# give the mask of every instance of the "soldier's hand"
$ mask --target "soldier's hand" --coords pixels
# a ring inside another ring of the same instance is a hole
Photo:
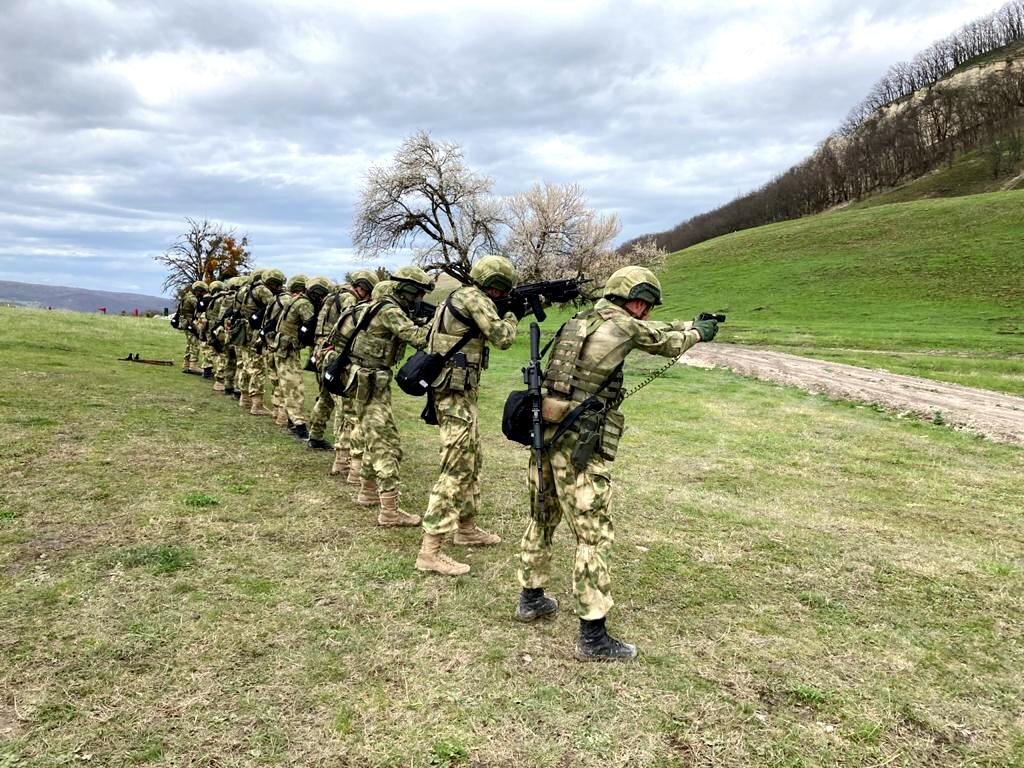
[[[517,296],[510,296],[505,300],[506,304],[505,309],[515,315],[517,320],[522,320],[530,311],[530,306],[526,298]]]
[[[712,340],[716,335],[718,331],[718,323],[714,320],[697,320],[693,322],[693,329],[699,331],[701,342],[707,342]]]

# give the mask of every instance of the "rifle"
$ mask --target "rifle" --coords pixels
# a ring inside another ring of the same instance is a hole
[[[172,366],[175,364],[171,361],[167,361],[144,359],[140,358],[138,353],[133,354],[129,353],[126,358],[119,358],[118,360],[122,362],[131,362],[161,366]]]
[[[416,302],[411,315],[412,319],[419,325],[424,325],[432,320],[436,311],[437,306],[421,299]]]
[[[523,371],[523,378],[531,404],[531,439],[537,465],[537,489],[535,502],[538,513],[543,512],[545,502],[544,493],[544,479],[543,464],[544,444],[542,412],[542,401],[543,397],[541,389],[542,376],[541,371],[540,328],[538,322],[530,322],[530,361]]]
[[[726,314],[715,313],[701,312],[696,319],[699,321],[704,321],[713,320],[719,324],[724,324],[726,321]]]
[[[573,278],[566,278],[548,281],[542,281],[518,286],[514,288],[505,296],[495,302],[500,315],[510,310],[514,306],[526,303],[530,312],[542,323],[546,318],[543,304],[564,304],[583,297],[582,286],[593,281],[580,274]]]

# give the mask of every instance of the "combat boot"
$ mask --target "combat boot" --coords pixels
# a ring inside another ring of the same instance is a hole
[[[385,527],[410,526],[418,526],[421,520],[421,516],[407,514],[399,508],[400,493],[397,489],[392,491],[379,491],[380,511],[377,518],[377,525]]]
[[[523,588],[520,595],[515,616],[516,620],[523,622],[530,622],[536,619],[553,615],[558,609],[558,602],[553,598],[545,596],[543,588]]]
[[[310,450],[332,450],[333,448],[332,444],[321,438],[316,438],[311,435],[308,439],[307,446]]]
[[[501,543],[501,538],[497,535],[486,531],[477,527],[475,523],[475,518],[468,518],[459,522],[459,526],[453,537],[454,544],[462,546],[493,546]]]
[[[237,400],[240,400],[242,396],[242,392],[241,391],[236,389],[231,393],[233,398]]]
[[[340,448],[335,448],[335,458],[329,474],[333,476],[346,475],[348,474],[350,459],[350,455],[348,451]]]
[[[286,409],[282,406],[278,406],[275,411],[274,419],[276,425],[283,427],[289,426],[289,418]]]
[[[252,401],[246,392],[240,392],[238,399],[238,404],[240,408],[247,409],[251,408]]]
[[[364,506],[378,506],[381,502],[378,492],[375,478],[361,478],[361,487],[356,499],[357,503]]]
[[[235,392],[234,388],[225,386],[223,393],[226,396],[234,396]]]
[[[213,386],[213,392],[225,392],[225,386],[223,382],[215,382]]]
[[[298,424],[294,424],[288,428],[292,435],[292,436],[301,441],[306,441],[309,436],[307,427],[303,422]]]
[[[350,485],[359,486],[361,483],[361,471],[362,463],[361,459],[350,459],[348,475],[347,474],[346,483]]]
[[[208,367],[202,369],[202,378],[206,379],[210,379],[214,378],[213,368]]]
[[[636,657],[637,649],[635,645],[621,642],[608,634],[605,625],[606,617],[594,620],[580,619],[580,631],[575,648],[575,658],[580,661],[627,661]]]
[[[440,534],[425,534],[415,564],[416,570],[435,572],[449,576],[457,576],[467,574],[470,570],[470,566],[456,561],[441,551],[444,536]]]
[[[251,408],[249,412],[251,415],[258,416],[273,416],[272,412],[266,409],[263,405],[263,396],[259,394],[251,396]]]

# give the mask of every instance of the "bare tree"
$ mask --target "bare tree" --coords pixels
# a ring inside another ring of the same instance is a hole
[[[577,184],[542,183],[507,200],[509,234],[504,249],[516,266],[521,280],[528,282],[583,273],[590,275],[596,266],[606,260],[613,252],[611,244],[622,228],[615,214],[602,215],[588,206],[582,187]]]
[[[503,220],[500,202],[491,196],[492,179],[472,172],[465,162],[461,147],[456,143],[434,141],[426,131],[420,131],[402,143],[390,166],[370,168],[358,203],[351,238],[361,254],[371,259],[394,248],[415,248],[417,262],[427,270],[446,273],[464,282],[468,281],[472,262],[478,253],[498,251],[498,236]]]
[[[226,279],[250,267],[251,256],[248,247],[248,237],[244,235],[240,237],[232,230],[225,230],[223,225],[204,219],[200,220],[189,217],[186,221],[188,227],[163,254],[154,257],[155,261],[166,266],[168,271],[162,286],[163,291],[175,294],[195,281],[203,280]]]

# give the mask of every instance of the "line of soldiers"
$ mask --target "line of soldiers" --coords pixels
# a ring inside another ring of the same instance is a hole
[[[333,285],[326,278],[297,275],[287,282],[279,269],[264,269],[220,283],[194,283],[180,304],[176,325],[188,334],[183,371],[214,379],[213,390],[232,396],[253,415],[269,415],[313,450],[335,450],[331,474],[358,488],[356,503],[376,509],[379,526],[421,526],[423,533],[415,569],[458,577],[471,569],[444,550],[448,540],[458,546],[496,546],[501,537],[480,527],[482,453],[479,433],[478,398],[482,372],[488,367],[490,345],[505,350],[514,343],[519,320],[529,311],[525,303],[508,300],[518,278],[510,260],[487,255],[472,265],[471,283],[458,288],[426,318],[415,311],[434,283],[421,268],[406,265],[381,281],[373,271],[354,271],[348,284]],[[634,349],[674,358],[696,343],[713,339],[718,330],[715,320],[660,322],[648,320],[652,307],[661,304],[661,286],[654,274],[642,267],[624,267],[608,278],[598,302],[564,324],[553,340],[544,379],[545,450],[540,474],[534,456],[530,461],[531,514],[520,544],[518,579],[521,589],[515,616],[524,623],[555,614],[558,602],[546,594],[554,532],[564,517],[576,540],[572,588],[580,627],[575,652],[579,660],[625,660],[636,656],[636,648],[607,634],[605,619],[612,606],[609,561],[613,539],[610,466],[622,433],[623,361]],[[440,470],[422,518],[400,509],[400,439],[392,409],[391,380],[408,346],[439,356],[445,365],[430,385],[428,400],[440,432]],[[320,389],[307,426],[300,351],[307,346]],[[323,438],[333,414],[335,445]],[[263,406],[268,380],[272,388],[271,411]],[[536,503],[540,475],[544,484],[544,506]]]

